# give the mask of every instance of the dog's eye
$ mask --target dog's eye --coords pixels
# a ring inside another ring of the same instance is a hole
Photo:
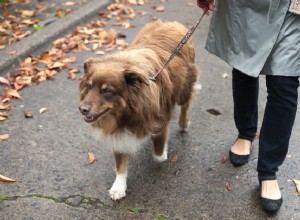
[[[107,94],[112,94],[112,91],[110,89],[106,88],[102,88],[101,91],[101,93],[105,94],[109,95]]]
[[[92,84],[90,82],[86,84],[86,88],[87,90],[91,90],[92,88]]]

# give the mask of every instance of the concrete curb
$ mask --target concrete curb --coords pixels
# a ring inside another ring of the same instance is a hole
[[[6,47],[4,50],[0,51],[0,75],[4,75],[11,69],[19,64],[22,60],[42,46],[50,41],[51,41],[63,34],[68,32],[78,24],[86,22],[98,13],[100,10],[105,8],[113,0],[91,0],[90,2],[82,6],[70,14],[62,18],[58,19],[54,22],[46,26],[42,29],[25,38]],[[12,55],[8,55],[8,51],[16,50],[16,54]]]

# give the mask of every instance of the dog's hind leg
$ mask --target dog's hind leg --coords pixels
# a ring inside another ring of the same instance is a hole
[[[165,123],[160,133],[157,135],[152,136],[153,144],[153,152],[152,154],[154,161],[158,162],[162,162],[168,159],[168,155],[167,157],[168,151],[168,144],[167,146],[168,138],[168,123]]]
[[[188,110],[189,108],[189,102],[183,105],[181,105],[181,109],[178,123],[180,127],[184,130],[189,127],[190,122]]]
[[[126,196],[127,180],[127,167],[129,156],[126,154],[118,153],[114,152],[114,154],[116,165],[116,178],[109,192],[111,199],[116,200],[118,200]]]

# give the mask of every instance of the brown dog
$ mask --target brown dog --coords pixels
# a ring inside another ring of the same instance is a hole
[[[190,40],[163,71],[156,81],[152,81],[148,78],[155,74],[169,57],[187,31],[184,26],[176,22],[166,22],[156,21],[145,26],[128,49],[101,58],[91,59],[84,63],[85,74],[80,84],[80,111],[84,116],[84,120],[99,130],[99,134],[105,142],[113,151],[116,164],[116,180],[109,191],[111,199],[116,200],[123,198],[126,194],[127,164],[129,155],[134,154],[142,145],[145,140],[150,137],[153,141],[153,157],[155,161],[161,162],[167,159],[168,124],[176,103],[181,106],[179,126],[184,129],[188,127],[189,123],[188,109],[192,98],[193,88],[198,76],[198,71],[194,62],[195,56],[194,48]]]

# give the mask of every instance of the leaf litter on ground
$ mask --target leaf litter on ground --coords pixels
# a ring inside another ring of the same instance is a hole
[[[69,69],[69,73],[68,77],[71,81],[76,79],[76,75],[80,70],[69,67],[78,61],[74,56],[69,56],[69,52],[78,53],[84,50],[92,51],[96,54],[104,54],[108,51],[115,50],[122,50],[128,47],[128,43],[125,41],[126,35],[118,33],[114,28],[107,29],[108,20],[115,19],[125,29],[135,26],[129,23],[128,20],[133,20],[136,16],[136,12],[130,5],[141,5],[146,3],[146,1],[138,0],[125,0],[124,3],[113,3],[108,6],[106,10],[99,12],[100,18],[93,21],[83,26],[77,26],[72,33],[65,36],[54,41],[51,48],[38,56],[30,55],[21,62],[18,68],[14,70],[4,77],[0,77],[0,88],[3,87],[4,93],[0,93],[0,110],[7,113],[11,108],[11,102],[14,98],[23,99],[18,91],[32,84],[38,84],[46,80],[51,80],[55,78],[55,75],[63,69]],[[2,17],[11,17],[18,21],[17,24],[28,25],[36,25],[41,20],[32,20],[30,18],[43,11],[48,9],[41,6],[37,6],[37,10],[20,10],[17,12],[27,18],[21,20],[8,13]],[[5,37],[0,39],[0,47],[4,43],[5,39],[9,39],[7,33],[7,29],[14,30],[14,38],[9,43],[22,38],[29,34],[19,31],[20,27],[13,29],[14,22],[9,21],[5,21],[6,23],[0,23],[0,35]],[[8,117],[8,116],[0,116],[0,121],[5,121]],[[23,3],[29,3],[30,1],[19,1]],[[71,5],[75,3],[68,2],[67,5]]]
[[[0,181],[7,182],[16,182],[16,180],[9,178],[0,174]]]

